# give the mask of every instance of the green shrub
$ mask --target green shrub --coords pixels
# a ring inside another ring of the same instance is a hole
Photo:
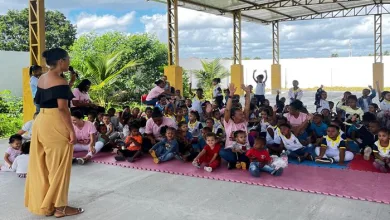
[[[21,98],[13,96],[9,90],[3,90],[5,91],[0,91],[0,138],[7,138],[11,135],[16,133],[22,126],[23,125],[22,114],[22,108],[23,106]]]

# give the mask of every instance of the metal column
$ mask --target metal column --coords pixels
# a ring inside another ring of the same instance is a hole
[[[30,50],[30,65],[40,65],[44,67],[44,62],[42,56],[42,54],[45,49],[45,11],[44,0],[29,0],[29,28]]]
[[[279,23],[278,21],[274,21],[273,23],[272,21],[272,45],[273,53],[272,51],[273,60],[273,64],[279,64]]]
[[[375,58],[374,63],[382,63],[382,22],[382,14],[379,14],[379,12],[380,8],[378,6],[378,14],[375,14],[374,17],[374,47],[375,45],[374,58]]]
[[[179,54],[178,33],[178,1],[176,0],[168,0],[167,3],[167,11],[168,33],[168,65],[179,65]]]
[[[241,64],[242,59],[241,42],[241,11],[235,11],[233,14],[233,56],[234,64]]]

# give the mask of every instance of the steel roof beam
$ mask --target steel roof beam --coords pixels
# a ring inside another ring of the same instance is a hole
[[[390,14],[388,7],[390,8],[390,4],[379,4],[377,5],[370,5],[360,6],[352,8],[338,10],[326,12],[318,13],[320,14],[308,15],[298,16],[291,19],[292,18],[278,19],[274,20],[270,20],[270,22],[277,21],[287,21],[306,20],[318,19],[335,18],[349,17],[362,16],[373,15],[378,14],[376,8],[381,6],[382,10],[381,14]]]
[[[314,9],[312,9],[306,6],[314,5],[322,5],[339,3],[348,2],[356,2],[361,0],[334,0],[331,2],[325,2],[325,0],[284,0],[265,3],[256,3],[246,0],[240,0],[238,1],[245,3],[253,5],[251,6],[244,7],[240,8],[235,8],[235,10],[254,10],[272,8],[295,7],[293,6],[305,6],[308,8],[305,8],[312,11]]]
[[[285,16],[283,17],[294,18],[292,17],[291,16],[281,12],[275,10],[270,8],[264,8],[267,10],[280,15]],[[253,2],[252,2],[245,0],[238,0],[249,4],[252,4],[254,6],[259,6],[259,5]]]

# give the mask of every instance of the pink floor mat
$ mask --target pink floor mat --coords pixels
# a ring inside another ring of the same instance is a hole
[[[113,155],[109,153],[104,153],[94,157],[93,162],[105,164],[115,165],[128,168],[153,171],[203,178],[256,185],[282,189],[320,194],[359,200],[390,204],[390,190],[375,190],[380,186],[390,182],[390,175],[388,174],[350,170],[345,170],[325,168],[302,166],[291,164],[285,170],[282,176],[275,177],[263,172],[260,178],[251,177],[248,171],[236,170],[229,171],[226,167],[221,167],[214,172],[210,173],[194,167],[189,163],[185,163],[175,160],[157,165],[153,163],[152,158],[142,158],[133,163],[125,162],[116,162]]]

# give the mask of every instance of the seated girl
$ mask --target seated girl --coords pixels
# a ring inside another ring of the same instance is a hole
[[[284,149],[283,146],[280,146],[281,140],[278,136],[280,135],[280,125],[288,123],[286,118],[282,116],[279,116],[274,119],[275,121],[276,119],[276,125],[273,124],[275,123],[271,121],[271,125],[267,128],[266,143],[270,154],[276,155],[280,155]]]
[[[204,169],[205,171],[210,172],[211,172],[220,166],[221,160],[219,153],[221,147],[219,143],[217,143],[216,135],[213,133],[208,133],[205,138],[206,138],[206,142],[207,144],[199,154],[193,161],[192,163],[195,167],[200,168],[202,164],[205,164]]]
[[[202,127],[203,129],[202,123],[199,122],[200,118],[199,113],[195,111],[191,111],[189,114],[189,120],[188,125],[189,131],[192,135],[193,139],[193,143],[196,143],[199,136],[201,132]]]
[[[206,142],[206,137],[208,133],[212,133],[212,129],[209,127],[206,127],[202,128],[201,134],[198,139],[198,144],[194,145],[192,145],[195,151],[196,152],[200,152],[205,147],[207,143]]]
[[[313,119],[310,125],[309,129],[311,132],[311,143],[313,143],[317,146],[319,146],[324,135],[325,136],[327,134],[327,130],[328,126],[323,122],[323,116],[320,114],[314,114],[313,117]]]
[[[184,115],[184,110],[183,108],[179,106],[179,107],[176,108],[176,112],[174,120],[177,122],[175,123],[185,122],[187,123],[185,118]]]
[[[215,125],[215,120],[213,118],[209,118],[207,119],[206,120],[206,127],[207,127],[211,128],[213,133],[216,134],[217,142],[225,142],[225,136],[223,128],[220,124]]]
[[[118,161],[123,161],[127,159],[127,161],[131,163],[132,162],[141,155],[142,141],[143,140],[142,136],[139,132],[139,127],[135,125],[131,125],[129,129],[130,130],[130,134],[126,137],[125,144],[123,148],[118,150],[117,152],[118,156],[115,156],[115,160]]]
[[[0,168],[1,171],[6,172],[13,172],[12,166],[14,161],[15,161],[16,157],[20,155],[21,153],[20,147],[21,149],[23,139],[21,135],[17,134],[13,135],[9,138],[9,146],[6,151],[4,155],[4,162],[5,162]]]
[[[291,130],[291,126],[288,124],[283,124],[281,125],[280,126],[280,135],[277,136],[278,141],[280,141],[280,146],[286,149],[289,157],[296,158],[299,163],[307,159],[313,161],[313,158],[308,147],[305,147],[309,144],[308,141],[299,140],[292,132]]]
[[[26,178],[28,169],[29,157],[30,146],[30,142],[26,142],[22,144],[21,151],[21,155],[17,156],[14,161],[12,165],[12,170],[17,174],[19,178]]]
[[[224,157],[224,154],[220,155],[229,163],[228,165],[228,169],[230,169],[234,168],[246,170],[248,166],[249,162],[249,158],[245,155],[246,151],[250,148],[249,143],[247,143],[247,135],[245,131],[239,130],[235,132],[234,131],[233,138],[234,136],[234,141],[232,145],[226,147],[225,149],[230,149],[233,153],[233,155],[234,159],[230,158]]]
[[[268,110],[268,109],[263,108],[260,113],[261,117],[260,126],[260,136],[264,138],[265,138],[267,133],[267,129],[270,124],[271,118],[271,114]]]
[[[387,172],[390,168],[390,147],[389,130],[385,128],[381,128],[378,135],[380,140],[376,141],[374,150],[375,162],[373,163],[374,167],[382,172]]]
[[[87,155],[81,158],[75,158],[74,160],[80,165],[82,165],[89,161],[93,156],[95,154],[101,151],[104,146],[104,143],[100,141],[97,141],[97,131],[95,126],[89,121],[84,121],[82,112],[76,110],[72,112],[72,119],[73,127],[75,131],[76,139],[77,142],[74,146],[74,152],[87,151]]]
[[[316,147],[315,151],[318,156],[317,156],[315,161],[318,163],[328,163],[339,162],[339,165],[344,165],[344,162],[350,161],[352,160],[354,156],[352,152],[346,150],[346,143],[341,137],[339,133],[339,128],[336,126],[330,125],[327,130],[327,135],[323,139],[320,147]]]
[[[175,137],[176,130],[172,127],[167,127],[165,133],[165,138],[161,141],[154,145],[149,151],[153,159],[153,162],[157,164],[171,160],[176,156],[177,158],[179,151],[178,143]]]
[[[249,171],[251,175],[255,177],[259,177],[261,171],[267,172],[271,174],[276,176],[280,176],[283,172],[283,168],[280,168],[276,169],[269,165],[272,163],[272,159],[269,154],[269,153],[266,148],[266,143],[265,139],[261,137],[257,137],[255,140],[253,148],[249,149],[246,153],[246,155],[249,159],[250,160]]]

